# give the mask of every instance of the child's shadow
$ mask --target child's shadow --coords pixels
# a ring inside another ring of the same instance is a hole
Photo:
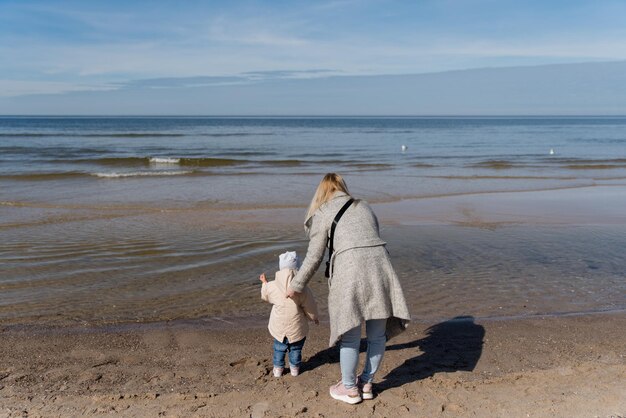
[[[376,390],[381,391],[401,386],[405,384],[432,376],[440,372],[469,371],[473,370],[481,356],[485,332],[484,327],[475,323],[473,316],[458,316],[452,319],[439,323],[428,328],[426,337],[407,343],[390,345],[386,347],[386,351],[403,350],[413,350],[421,352],[389,372],[381,383],[376,384]],[[311,370],[328,363],[335,363],[339,361],[339,350],[335,346],[317,353],[305,363],[305,370]],[[366,348],[366,342],[364,338],[361,342],[360,352],[364,352]]]

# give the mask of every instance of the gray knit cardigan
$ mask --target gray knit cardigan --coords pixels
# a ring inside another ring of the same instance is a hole
[[[384,241],[380,239],[378,220],[369,205],[361,200],[356,200],[346,211],[336,226],[334,240],[335,251],[331,261],[331,276],[329,280],[328,308],[330,320],[330,346],[334,345],[342,334],[370,319],[387,319],[387,337],[391,338],[404,330],[410,317],[406,302],[397,276],[391,264]],[[321,206],[305,224],[305,230],[310,240],[306,255],[299,271],[292,281],[290,287],[299,293],[303,290],[324,259],[325,251],[328,245],[330,230],[333,220],[337,213],[350,197],[342,192],[336,192],[333,198]]]

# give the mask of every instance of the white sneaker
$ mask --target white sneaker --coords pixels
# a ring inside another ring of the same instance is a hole
[[[274,367],[273,370],[273,376],[276,378],[278,378],[282,376],[283,374],[284,368],[282,367]]]
[[[292,366],[290,363],[290,372],[291,376],[295,376],[294,377],[299,375],[299,367],[297,366]]]

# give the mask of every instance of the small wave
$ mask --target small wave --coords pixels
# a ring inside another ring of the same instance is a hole
[[[343,153],[306,153],[302,154],[298,154],[299,157],[304,158],[317,158],[340,157],[344,157],[349,156],[349,154]]]
[[[300,166],[303,162],[299,160],[256,160],[240,159],[218,158],[179,158],[178,164],[182,166],[197,167],[222,167],[249,164],[258,164],[262,165],[283,167]]]
[[[81,133],[69,132],[65,133],[53,132],[30,132],[8,133],[4,132],[0,133],[0,137],[38,138],[43,137],[82,137],[105,138],[133,138],[166,137],[181,137],[186,136],[185,134],[175,133],[149,132],[122,132],[100,133]]]
[[[471,167],[483,168],[496,169],[509,169],[515,167],[515,164],[509,161],[505,160],[487,160],[489,161],[484,161],[477,163],[471,165]]]
[[[577,177],[565,176],[512,176],[480,175],[469,175],[465,176],[461,175],[430,175],[424,177],[431,178],[441,179],[458,180],[479,180],[483,179],[492,180],[556,180],[574,180],[578,179]]]
[[[51,147],[39,146],[35,147],[29,146],[0,146],[0,152],[4,154],[6,153],[17,154],[27,154],[60,156],[67,155],[69,156],[74,155],[97,154],[101,154],[110,152],[109,150],[97,148],[86,148],[68,149],[64,147]]]
[[[31,173],[0,175],[0,179],[14,180],[21,181],[37,181],[56,180],[60,180],[76,178],[89,176],[89,173],[73,171],[74,172],[51,172]]]
[[[232,137],[253,136],[272,136],[276,134],[269,132],[256,133],[254,132],[232,132],[230,133],[207,133],[195,134],[195,136],[206,137]],[[194,136],[194,134],[190,134],[190,136]]]
[[[303,163],[299,160],[265,160],[261,161],[257,161],[260,163],[264,165],[277,166],[282,167],[286,167],[299,166]]]
[[[157,157],[156,157],[151,157],[149,160],[150,163],[157,164],[179,164],[181,159],[177,158]]]
[[[101,178],[116,178],[139,177],[148,177],[169,176],[184,175],[193,174],[193,171],[142,171],[140,172],[133,172],[119,173],[115,172],[111,173],[92,173],[91,175]]]
[[[64,180],[68,179],[86,177],[113,178],[135,177],[144,176],[168,176],[193,174],[195,171],[187,170],[185,171],[147,171],[125,172],[111,172],[107,173],[103,172],[99,173],[79,172],[59,172],[37,173],[32,173],[9,175],[4,175],[0,176],[1,179],[28,181]]]
[[[626,164],[571,164],[569,165],[565,165],[564,168],[574,170],[601,170],[621,168],[626,168]]]
[[[161,137],[165,138],[172,137],[213,137],[217,138],[224,137],[263,136],[271,136],[276,134],[269,132],[228,132],[206,133],[186,133],[164,132],[74,132],[17,132],[13,133],[5,132],[1,132],[0,138],[4,137],[27,138],[58,137],[76,137],[99,138],[144,138]]]
[[[361,169],[388,169],[392,168],[392,164],[378,163],[347,163],[346,166]]]
[[[186,136],[185,134],[173,133],[163,133],[147,132],[145,133],[113,133],[91,134],[75,134],[70,136],[87,137],[102,137],[125,138],[140,138],[163,137],[182,137]],[[63,136],[62,134],[58,136]]]
[[[52,160],[54,162],[60,162],[70,164],[92,164],[110,167],[149,167],[152,165],[178,165],[186,167],[200,167],[204,168],[215,167],[224,167],[251,164],[255,164],[267,166],[285,167],[300,166],[308,162],[295,159],[277,160],[236,159],[211,157],[183,157],[179,158],[175,157],[106,157],[101,158],[64,159]],[[314,161],[317,164],[329,163],[329,161]],[[341,161],[333,161],[333,163],[345,163]]]
[[[571,165],[578,164],[626,164],[626,158],[619,158],[597,159],[591,159],[587,158],[583,159],[577,158],[548,158],[550,161],[563,164],[573,164]]]
[[[344,165],[352,163],[354,161],[349,160],[333,159],[322,159],[313,161],[315,164],[322,165]]]
[[[248,163],[248,160],[242,160],[219,158],[184,158],[162,157],[106,157],[104,158],[91,158],[73,159],[53,160],[56,162],[60,162],[72,164],[92,164],[110,167],[148,167],[152,164],[178,164],[182,166],[209,167],[227,166]]]
[[[278,152],[268,151],[251,151],[231,150],[222,150],[216,155],[225,156],[235,156],[239,157],[244,156],[250,156],[254,157],[259,156],[269,156],[278,155]]]
[[[416,132],[412,130],[395,130],[386,128],[382,128],[380,129],[373,129],[360,131],[356,131],[356,132],[364,134],[410,134]]]
[[[150,158],[136,157],[107,157],[103,158],[88,158],[76,159],[60,160],[60,162],[69,163],[86,164],[95,164],[105,166],[122,167],[147,166],[150,162]]]
[[[182,166],[205,167],[209,167],[230,166],[243,164],[251,162],[247,160],[229,159],[223,158],[180,158],[179,164]]]

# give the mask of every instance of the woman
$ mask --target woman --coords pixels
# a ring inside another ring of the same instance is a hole
[[[401,331],[410,317],[400,284],[391,264],[385,247],[386,243],[380,239],[378,221],[367,202],[355,200],[345,211],[336,225],[333,242],[334,250],[330,260],[328,307],[330,320],[330,347],[341,338],[340,357],[342,380],[329,388],[332,398],[353,404],[373,397],[372,382],[384,354],[386,340]],[[303,291],[323,260],[333,222],[337,214],[351,198],[344,180],[339,174],[329,173],[321,181],[312,200],[306,216],[305,230],[310,240],[306,256],[297,275],[292,280],[288,297]],[[362,374],[357,378],[356,374],[361,333],[361,325],[365,321],[368,345],[366,362]]]

